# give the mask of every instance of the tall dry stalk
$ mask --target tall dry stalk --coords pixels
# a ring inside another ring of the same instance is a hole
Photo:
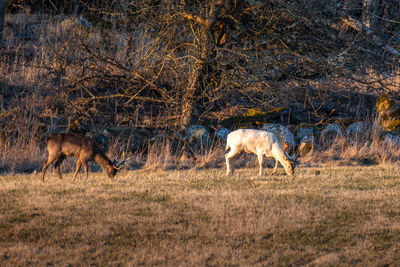
[[[172,145],[170,140],[166,138],[161,140],[161,142],[157,142],[152,144],[149,142],[147,150],[147,154],[146,161],[144,165],[144,169],[154,170],[158,169],[165,170],[172,167],[176,167],[176,157],[172,151]]]

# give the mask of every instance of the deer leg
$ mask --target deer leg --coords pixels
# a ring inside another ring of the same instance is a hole
[[[264,154],[260,153],[256,156],[258,156],[259,168],[259,176],[262,176],[262,169],[263,159],[263,155]]]
[[[82,165],[85,172],[86,178],[87,181],[88,179],[88,165],[86,160],[82,160]]]
[[[73,177],[73,181],[75,181],[79,170],[81,165],[81,163],[79,159],[77,159],[77,163],[75,172]]]
[[[65,158],[65,156],[63,156],[59,158],[56,161],[54,167],[55,165],[55,169],[60,180],[61,178],[62,180],[62,176],[60,170],[60,166],[63,161]]]
[[[42,169],[41,175],[41,179],[44,183],[44,180],[45,174],[49,165],[57,159],[58,158],[54,155],[49,155],[48,159],[44,162]]]
[[[234,168],[230,163],[230,159],[237,155],[238,153],[239,152],[235,150],[237,149],[233,149],[231,148],[230,152],[225,155],[226,160],[227,174],[228,175],[233,174],[234,170]]]
[[[271,175],[274,175],[277,171],[278,165],[278,161],[279,160],[275,159],[275,166]]]

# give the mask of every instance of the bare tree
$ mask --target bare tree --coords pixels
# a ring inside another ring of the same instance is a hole
[[[158,110],[162,113],[170,113],[171,117],[175,117],[174,121],[167,121],[171,125],[180,125],[184,127],[193,122],[198,120],[204,110],[209,110],[220,97],[224,87],[223,80],[226,75],[226,65],[235,66],[234,61],[239,57],[247,57],[240,52],[240,46],[230,47],[228,46],[239,41],[238,37],[228,40],[226,32],[237,27],[228,25],[240,24],[245,8],[245,1],[228,1],[215,0],[206,2],[188,1],[167,1],[159,3],[143,1],[140,5],[136,1],[126,4],[124,10],[115,9],[111,12],[101,11],[102,16],[107,15],[124,17],[130,26],[126,29],[129,33],[125,43],[125,53],[122,61],[111,56],[111,47],[91,46],[87,37],[81,38],[85,48],[89,53],[91,59],[87,62],[102,62],[91,67],[91,71],[86,74],[85,82],[101,79],[103,83],[109,80],[111,84],[125,84],[118,87],[119,92],[106,96],[100,96],[82,83],[74,83],[69,86],[74,88],[78,85],[93,102],[102,99],[127,99],[127,103],[134,104],[143,103],[143,108],[150,106],[153,111]],[[244,31],[240,30],[240,34],[244,35]],[[171,75],[177,77],[171,80]],[[250,30],[247,34],[252,35]],[[114,53],[120,52],[115,49]],[[115,75],[117,69],[119,74]]]
[[[369,28],[372,29],[376,23],[377,20],[376,17],[378,10],[378,8],[379,0],[364,0],[363,2],[362,19],[362,23]]]
[[[197,102],[195,96],[201,94],[201,86],[203,86],[203,80],[208,73],[208,68],[212,59],[215,48],[215,42],[212,29],[214,28],[221,9],[222,1],[220,0],[208,1],[204,4],[200,4],[200,14],[198,15],[191,13],[187,13],[185,9],[185,3],[182,7],[181,15],[186,19],[189,20],[188,25],[196,24],[199,26],[197,31],[193,30],[192,33],[195,36],[194,41],[194,45],[198,50],[195,56],[194,65],[192,68],[189,78],[188,85],[184,90],[182,101],[183,101],[181,123],[182,126],[188,126],[192,121],[194,112],[197,108]]]
[[[189,0],[183,1],[156,1],[141,0],[113,3],[112,9],[108,6],[91,10],[96,14],[102,37],[95,45],[88,36],[83,36],[78,44],[85,48],[87,58],[79,60],[84,63],[81,79],[75,79],[67,86],[69,97],[73,98],[79,95],[83,100],[71,102],[75,112],[84,114],[86,118],[93,116],[89,112],[99,109],[106,110],[99,119],[104,120],[105,116],[122,111],[129,121],[138,121],[147,126],[179,126],[184,127],[191,123],[202,120],[208,112],[217,110],[228,103],[239,104],[247,100],[254,104],[267,106],[290,105],[289,98],[296,94],[295,90],[282,92],[282,88],[293,81],[305,84],[332,74],[347,78],[352,77],[358,80],[372,68],[378,71],[384,71],[393,67],[396,60],[386,47],[395,47],[397,27],[395,12],[388,14],[387,20],[377,19],[377,29],[385,29],[385,34],[375,31],[366,35],[354,24],[348,22],[362,19],[363,1],[315,1],[248,1],[242,0],[222,1],[218,0],[202,1]],[[378,9],[377,18],[383,17],[382,10]],[[338,3],[342,3],[346,13],[340,10]],[[351,25],[341,33],[342,25]],[[353,16],[355,20],[345,19]]]

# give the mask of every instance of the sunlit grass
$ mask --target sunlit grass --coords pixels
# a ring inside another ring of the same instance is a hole
[[[107,179],[103,173],[91,172],[88,180],[71,181],[72,173],[67,173],[64,180],[59,180],[54,173],[49,173],[45,183],[41,183],[38,175],[6,175],[0,177],[0,264],[4,266],[33,264],[46,265],[113,265],[118,263],[132,265],[262,265],[301,265],[306,264],[329,265],[373,265],[399,262],[400,258],[396,252],[400,249],[400,179],[397,165],[382,165],[370,167],[299,168],[294,178],[283,176],[283,169],[279,169],[281,175],[258,177],[256,168],[238,170],[234,176],[226,177],[224,169],[151,171],[145,170],[123,171],[113,180]]]

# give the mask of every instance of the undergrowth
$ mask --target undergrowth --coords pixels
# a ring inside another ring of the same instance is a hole
[[[0,172],[25,172],[40,171],[43,162],[46,158],[45,137],[51,133],[67,129],[75,119],[85,122],[89,116],[104,119],[96,122],[103,125],[107,124],[105,115],[93,100],[89,106],[84,98],[73,99],[76,95],[83,94],[89,85],[97,89],[106,91],[108,88],[97,88],[97,84],[84,83],[84,74],[90,69],[80,65],[83,61],[92,66],[84,60],[87,56],[77,37],[87,34],[83,28],[75,26],[73,18],[65,18],[61,16],[33,15],[16,14],[7,16],[4,38],[4,49],[0,62],[1,107],[0,128]],[[111,137],[102,148],[111,159],[115,159],[129,169],[143,168],[149,170],[161,169],[204,168],[221,168],[225,166],[224,151],[224,141],[214,142],[209,146],[197,149],[175,144],[173,140],[167,139],[145,143],[140,146],[134,144],[138,136],[133,132],[129,138]],[[314,150],[300,159],[303,166],[334,165],[368,165],[394,162],[400,159],[399,145],[384,143],[378,120],[374,119],[362,136],[349,137],[343,136],[337,137],[330,146],[318,146],[325,140],[319,140]],[[142,114],[145,107],[138,104],[129,124],[134,129],[140,120],[162,125],[169,118],[160,114],[147,116]],[[99,29],[92,29],[90,33],[90,44],[103,49],[108,48],[101,42],[102,34]],[[256,167],[256,157],[249,155],[239,157],[235,165],[239,167]],[[111,116],[115,122],[127,123],[125,116],[117,111],[125,108],[115,104],[108,104],[108,108],[116,112]],[[225,116],[233,116],[240,111],[239,106],[227,106]],[[72,171],[75,167],[74,160],[67,160],[62,166],[63,171]],[[66,89],[79,82],[82,77],[82,87],[80,92]],[[145,36],[138,36],[136,46],[141,47],[145,45]],[[211,113],[223,117],[222,111]],[[117,51],[114,56],[121,54],[122,49]],[[271,165],[271,161],[266,161],[266,165]],[[176,73],[177,78],[184,75]],[[92,169],[98,170],[95,164]],[[147,140],[153,136],[146,136]],[[116,35],[114,39],[121,37]]]
[[[176,144],[173,139],[165,138],[150,142],[140,149],[131,150],[125,139],[119,138],[111,138],[106,145],[102,146],[108,156],[127,169],[165,170],[172,169],[202,169],[221,168],[225,167],[224,149],[226,141],[213,142],[209,145],[204,147]],[[359,165],[364,166],[397,162],[400,158],[400,149],[397,144],[385,142],[382,138],[382,133],[380,129],[378,120],[373,120],[361,136],[337,136],[329,147],[316,144],[311,152],[298,158],[301,166],[350,166]],[[1,172],[25,172],[40,171],[47,154],[44,143],[44,138],[38,139],[34,132],[21,131],[21,135],[0,139],[0,166]],[[257,159],[255,155],[243,154],[234,159],[236,167],[257,167]],[[72,171],[75,167],[74,158],[61,165],[64,171]],[[264,164],[268,167],[272,167],[273,159],[267,160]],[[98,166],[91,164],[92,170],[101,170]]]

